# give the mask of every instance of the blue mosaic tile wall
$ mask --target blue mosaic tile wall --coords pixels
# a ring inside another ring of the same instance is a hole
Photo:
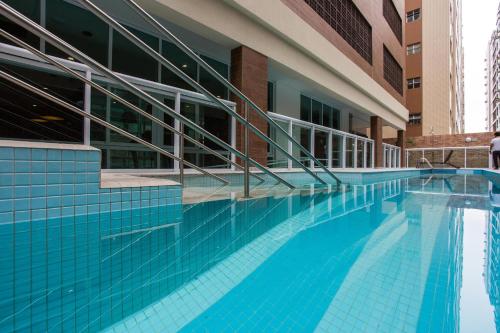
[[[18,148],[0,147],[0,223],[9,223],[104,212],[117,211],[130,208],[135,209],[152,206],[181,205],[181,186],[170,186],[131,188],[116,188],[112,189],[100,188],[100,151],[94,150],[47,149],[31,148]]]
[[[126,250],[135,253],[147,253],[154,252],[160,241],[137,242],[138,239],[150,239],[151,230],[168,230],[169,235],[174,233],[174,229],[182,220],[181,186],[170,186],[106,189],[100,188],[100,152],[95,150],[79,150],[0,147],[0,259],[0,313],[7,314],[0,322],[0,332],[96,331],[110,323],[100,315],[103,309],[115,310],[117,302],[121,305],[126,294],[116,295],[111,282],[116,273],[126,269],[110,264],[117,255],[122,256],[112,245],[130,243]],[[140,270],[141,274],[151,274],[152,264]],[[138,295],[140,304],[150,302],[146,295]],[[118,313],[118,319],[131,312],[131,310]]]

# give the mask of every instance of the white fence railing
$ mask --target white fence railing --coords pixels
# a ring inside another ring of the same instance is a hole
[[[488,146],[470,146],[466,147],[450,147],[428,148],[406,148],[406,163],[407,167],[416,167],[422,161],[427,160],[433,167],[442,168],[487,168],[491,166],[491,160]]]
[[[400,147],[394,145],[386,144],[388,143],[383,143],[383,164],[385,168],[399,168],[401,165],[400,160],[401,162],[401,151]]]
[[[287,130],[289,134],[311,152],[313,156],[323,163],[329,168],[367,168],[374,167],[374,142],[370,139],[349,133],[282,115],[270,112],[267,114],[283,128]],[[294,168],[293,161],[275,149],[270,150],[268,160],[268,165],[273,167],[286,168],[290,169]],[[305,158],[298,149],[294,148],[285,136],[281,135],[275,131],[271,133],[271,138],[283,147],[287,149],[288,153],[299,159],[304,160]],[[311,167],[315,167],[312,161],[311,162]]]

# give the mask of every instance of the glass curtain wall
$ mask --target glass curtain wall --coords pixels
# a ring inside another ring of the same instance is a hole
[[[183,89],[194,89],[151,57],[84,8],[63,0],[22,0],[6,0],[7,4],[41,24],[44,16],[46,28],[67,42],[114,71],[150,81],[143,88],[173,109],[175,94],[172,89],[166,89],[160,83]],[[83,120],[68,111],[54,105],[46,106],[47,102],[43,102],[29,94],[9,87],[0,81],[5,108],[11,111],[0,114],[0,122],[5,125],[0,132],[1,137],[36,140],[68,142],[83,142]],[[104,168],[172,168],[174,164],[172,160],[118,135],[101,126],[91,123],[91,144],[102,149],[102,163]],[[173,153],[174,134],[93,89],[91,93],[91,113],[141,138]],[[130,31],[155,50],[160,51],[169,60],[219,98],[226,99],[230,96],[226,88],[173,45],[157,36],[127,26]],[[83,109],[84,85],[63,75],[36,69],[0,64],[4,70],[11,69],[16,76],[38,83],[55,95]],[[193,100],[183,93],[180,112],[229,144],[231,122],[228,114],[198,99]],[[76,60],[47,43],[42,42],[36,37],[4,18],[0,18],[0,27],[10,32],[44,52],[73,61]],[[202,151],[192,143],[186,142],[186,156],[188,161],[203,167],[217,166],[228,167],[226,163]],[[173,119],[144,101],[121,89],[111,88],[114,92],[128,101],[174,127]],[[229,67],[226,63],[201,54],[203,59],[225,78],[229,78]],[[186,127],[187,134],[229,157],[228,153],[210,141],[196,135]],[[24,119],[23,126],[26,130],[15,130],[15,126],[6,125],[19,123],[19,119]],[[93,75],[93,80],[108,88],[108,84]],[[5,107],[14,100],[23,100],[15,106]]]

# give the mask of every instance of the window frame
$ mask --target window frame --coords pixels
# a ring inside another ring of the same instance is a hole
[[[415,77],[407,79],[407,89],[416,89],[420,88],[422,84],[421,79],[421,77]]]
[[[420,54],[422,51],[422,43],[420,42],[416,42],[418,43],[414,43],[407,45],[406,49],[406,53],[407,55],[411,55]]]
[[[421,17],[421,10],[420,8],[416,8],[416,9],[409,11],[406,14],[406,23],[409,23],[414,22],[420,19]]]

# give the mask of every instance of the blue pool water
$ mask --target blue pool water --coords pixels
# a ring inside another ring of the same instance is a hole
[[[282,332],[496,332],[500,324],[499,226],[500,194],[483,176],[436,174],[366,185],[352,186],[337,190],[307,188],[290,194],[249,200],[223,200],[180,206],[167,209],[155,208],[78,216],[13,224],[0,224],[0,332],[39,332],[174,332]]]

